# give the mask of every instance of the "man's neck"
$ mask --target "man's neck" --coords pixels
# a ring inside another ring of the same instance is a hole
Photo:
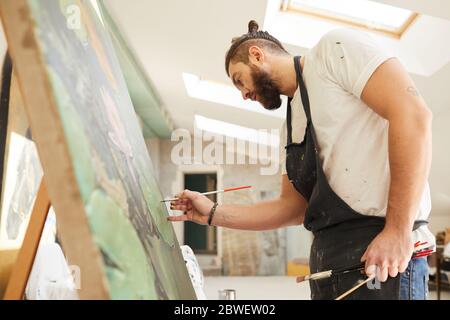
[[[273,56],[272,68],[273,80],[278,84],[281,94],[289,97],[293,97],[298,86],[297,82],[297,78],[294,63],[294,57],[290,55],[285,55],[281,56]],[[302,56],[301,61],[301,67],[303,70],[304,63],[304,59]]]

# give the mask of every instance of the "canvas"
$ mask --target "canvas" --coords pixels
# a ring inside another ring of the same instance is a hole
[[[0,249],[8,248],[13,249],[20,248],[24,237],[30,216],[42,176],[42,171],[34,142],[16,133],[11,132],[8,149],[9,149],[6,170],[4,189],[1,209],[0,228]]]
[[[194,299],[195,295],[172,225],[166,220],[167,210],[155,179],[149,154],[109,37],[96,10],[90,1],[56,0],[15,0],[2,2],[1,9],[12,57],[18,66],[18,76],[24,90],[25,102],[44,171],[45,180],[56,212],[63,245],[71,264],[79,264],[81,271],[81,298],[146,299]]]

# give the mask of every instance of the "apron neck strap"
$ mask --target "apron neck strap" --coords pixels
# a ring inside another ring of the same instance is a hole
[[[290,97],[288,98],[287,109],[286,121],[287,131],[287,145],[293,144],[292,143],[292,125],[291,112],[292,114],[291,108],[291,104],[292,98]]]
[[[307,120],[307,128],[310,128],[312,132],[312,136],[315,147],[317,148],[318,145],[316,139],[311,117],[310,106],[309,99],[306,87],[303,78],[302,74],[302,70],[300,62],[301,56],[294,56],[294,66],[295,66],[297,82],[300,89],[300,93],[303,107]],[[292,144],[292,114],[291,116],[292,111],[291,104],[292,98],[288,98],[287,111],[286,121],[287,129],[287,145]]]
[[[293,144],[292,143],[292,110],[291,105],[292,97],[288,97],[287,108],[286,122],[287,128],[287,145]],[[295,65],[297,83],[299,86],[299,80],[302,78],[301,67],[299,71],[298,64],[299,59],[300,60],[301,56],[295,56],[294,59],[294,67]]]
[[[295,58],[294,56],[294,64],[296,72],[297,80],[297,82],[300,88],[300,93],[303,106],[307,120],[307,124],[310,125],[312,124],[309,99],[306,87],[303,79],[302,70],[300,62],[301,57],[300,56],[296,56]]]

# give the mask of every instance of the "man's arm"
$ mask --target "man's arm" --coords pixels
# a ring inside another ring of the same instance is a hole
[[[432,115],[408,74],[397,59],[389,59],[377,68],[365,86],[360,98],[379,115],[389,121],[388,149],[391,178],[385,228],[371,243],[363,257],[366,261],[366,267],[373,265],[379,265],[381,273],[380,280],[385,282],[388,274],[393,277],[406,269],[413,251],[412,234],[413,223],[417,215],[421,198],[429,172],[431,163],[431,129]]]
[[[267,230],[292,225],[298,225],[303,223],[304,215],[306,207],[306,202],[303,197],[299,194],[288,180],[287,175],[282,175],[281,192],[279,198],[272,200],[260,202],[252,205],[219,205],[214,215],[212,222],[213,225],[236,229],[253,230]],[[210,210],[214,203],[203,195],[192,191],[186,190],[178,195],[179,200],[172,202],[172,209],[184,211],[184,215],[169,217],[168,221],[193,221],[200,224],[207,224]]]

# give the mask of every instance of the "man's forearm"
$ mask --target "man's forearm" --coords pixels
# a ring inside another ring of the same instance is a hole
[[[288,201],[283,201],[282,197],[274,200],[261,202],[251,205],[220,205],[216,211],[212,223],[213,225],[236,229],[249,230],[268,230],[290,225],[297,225],[303,223],[304,207],[298,206]]]
[[[386,215],[386,229],[392,229],[400,231],[408,231],[412,230],[414,221],[418,212],[419,205],[428,175],[431,162],[431,113],[426,109],[423,109],[410,115],[403,115],[394,121],[390,121],[389,130],[389,156],[391,179],[387,212]]]

